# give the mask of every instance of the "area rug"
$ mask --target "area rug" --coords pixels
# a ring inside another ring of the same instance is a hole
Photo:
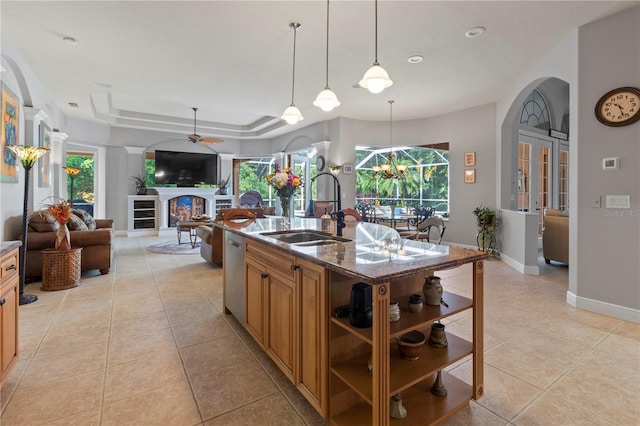
[[[199,254],[200,252],[200,243],[198,243],[194,249],[188,241],[179,245],[176,241],[168,241],[148,246],[147,249],[150,252],[160,254],[188,255]]]

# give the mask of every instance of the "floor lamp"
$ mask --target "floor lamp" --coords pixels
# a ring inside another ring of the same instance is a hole
[[[70,183],[70,190],[69,199],[70,197],[69,203],[71,207],[73,207],[74,193],[74,179],[81,171],[81,169],[79,168],[69,166],[65,166],[63,169],[70,178],[71,182]]]
[[[20,248],[19,293],[19,305],[29,304],[38,300],[37,296],[24,294],[24,287],[25,283],[27,242],[29,214],[29,204],[30,190],[31,170],[33,166],[41,156],[47,153],[48,149],[22,145],[9,145],[7,146],[21,162],[25,170],[24,198],[23,209],[22,234],[22,244]]]

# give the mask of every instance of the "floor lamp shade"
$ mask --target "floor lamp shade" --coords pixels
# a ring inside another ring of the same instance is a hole
[[[32,303],[37,300],[37,296],[24,294],[27,243],[29,212],[29,203],[31,182],[31,171],[33,166],[39,158],[48,152],[48,149],[31,146],[16,145],[7,146],[21,162],[25,170],[25,176],[22,229],[22,244],[20,248],[19,303],[21,305]]]

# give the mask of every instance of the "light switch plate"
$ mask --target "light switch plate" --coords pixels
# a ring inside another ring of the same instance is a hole
[[[606,158],[603,158],[602,163],[602,169],[605,170],[615,170],[619,168],[619,157],[610,157]]]
[[[630,209],[630,195],[606,195],[606,208],[613,208]]]

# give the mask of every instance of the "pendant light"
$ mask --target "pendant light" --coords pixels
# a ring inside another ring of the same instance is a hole
[[[378,5],[377,0],[375,0],[375,59],[373,65],[368,69],[359,83],[361,87],[366,88],[372,93],[376,94],[381,92],[386,88],[390,87],[393,83],[388,74],[380,65],[378,61],[377,48],[378,42],[377,31],[378,13],[377,15]]]
[[[296,41],[297,30],[300,28],[301,24],[293,22],[288,26],[293,29],[294,33],[293,54],[293,62],[292,85],[292,91],[291,104],[284,112],[281,117],[284,120],[289,124],[295,124],[300,121],[304,119],[299,110],[294,103],[295,72],[295,63]]]
[[[395,160],[395,154],[393,153],[392,130],[392,106],[394,102],[393,100],[389,100],[388,102],[390,106],[390,125],[389,129],[390,131],[389,152],[387,156],[387,162],[381,166],[373,166],[374,176],[376,178],[380,177],[384,179],[404,179],[407,168],[407,165],[398,165]]]
[[[328,73],[329,51],[329,0],[327,0],[327,18],[326,41],[326,80],[325,89],[321,91],[318,95],[316,99],[313,103],[313,105],[321,108],[322,110],[327,112],[340,105],[340,103],[337,98],[335,94],[330,90],[328,83]]]

